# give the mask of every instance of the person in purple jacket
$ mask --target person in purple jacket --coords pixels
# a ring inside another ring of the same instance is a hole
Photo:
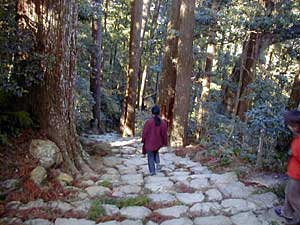
[[[167,146],[167,125],[165,121],[161,119],[159,115],[160,113],[160,109],[158,106],[154,106],[151,111],[152,111],[153,117],[145,122],[142,135],[142,141],[144,144],[143,148],[144,148],[147,154],[149,171],[151,176],[156,174],[157,173],[155,172],[160,170],[160,166],[159,149],[164,146]]]

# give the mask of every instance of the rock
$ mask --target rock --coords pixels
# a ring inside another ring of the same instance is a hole
[[[82,191],[80,191],[77,196],[79,199],[83,200],[88,198],[90,196],[88,194]]]
[[[231,220],[227,217],[223,216],[219,215],[221,216],[215,216],[201,217],[195,218],[194,223],[196,225],[232,225],[232,224]],[[253,225],[255,225],[254,223]]]
[[[119,173],[123,175],[126,174],[137,174],[136,167],[131,165],[129,166],[119,165],[115,166],[118,168]]]
[[[143,178],[142,174],[130,174],[126,175],[122,175],[121,178],[122,181],[127,184],[134,184],[139,185],[143,184],[144,180],[143,182]]]
[[[205,194],[207,197],[207,201],[221,201],[222,199],[222,194],[216,189],[211,189],[207,191],[206,190]]]
[[[194,167],[191,167],[190,169],[193,174],[201,174],[208,173],[209,171],[207,167],[199,165],[198,165]]]
[[[169,181],[163,181],[165,182],[150,183],[146,183],[145,185],[145,189],[146,189],[152,192],[156,193],[160,193],[167,192],[171,190],[172,190],[173,186],[173,182]]]
[[[221,205],[215,202],[207,202],[203,203],[198,203],[194,205],[190,208],[190,213],[193,217],[196,216],[206,216],[215,215],[219,215],[219,214],[221,210]]]
[[[100,197],[111,193],[110,189],[102,186],[91,186],[85,189],[89,195],[93,198],[94,197]]]
[[[243,199],[227,199],[222,201],[221,206],[223,207],[222,211],[226,214],[229,215],[233,215],[238,213],[247,211],[251,210],[255,210],[256,208],[255,204],[251,202],[249,202]]]
[[[96,153],[104,151],[109,151],[107,152],[111,151],[111,145],[109,143],[101,142],[99,143],[97,143],[92,146],[92,152]]]
[[[62,173],[62,171],[56,179],[61,183],[64,184],[71,184],[73,181],[74,180],[73,177],[66,173]]]
[[[115,220],[111,221],[109,221],[101,223],[96,224],[98,225],[120,225],[120,222],[119,222]]]
[[[7,203],[6,206],[7,209],[16,209],[16,210],[23,204],[19,201],[11,201]]]
[[[76,219],[70,218],[72,219],[61,218],[57,218],[55,221],[55,225],[95,225],[97,224],[93,221],[84,219]]]
[[[267,187],[268,188],[280,187],[281,186],[286,185],[287,181],[288,181],[288,177],[286,174],[270,173],[259,173],[247,178],[247,182],[258,184],[258,185]]]
[[[38,185],[42,185],[41,184],[47,177],[47,172],[45,168],[41,166],[39,166],[37,167],[31,171],[31,173],[30,177],[33,182]]]
[[[210,179],[211,183],[214,184],[225,184],[234,182],[238,181],[237,175],[233,172],[226,172],[228,173],[220,174],[211,174]]]
[[[143,222],[140,220],[125,220],[121,222],[120,221],[120,225],[143,225]]]
[[[43,219],[30,219],[32,220],[28,220],[24,222],[24,224],[29,225],[53,225],[53,223],[47,220]]]
[[[120,211],[118,207],[114,205],[108,204],[102,204],[103,209],[104,208],[106,215],[111,216],[119,213]]]
[[[4,218],[0,218],[0,224],[3,225],[1,224],[6,225],[11,225],[22,224],[22,220],[18,218],[13,217],[15,218],[2,217]]]
[[[149,221],[145,224],[148,225],[158,225],[158,224],[152,221]]]
[[[243,183],[239,182],[232,182],[234,183],[230,183],[224,184],[225,183],[215,184],[222,193],[225,198],[242,198],[246,199],[247,197],[251,195],[251,193],[255,190],[251,187],[246,187]]]
[[[179,201],[186,205],[192,205],[196,203],[202,202],[204,199],[205,198],[203,194],[201,193],[177,193],[176,196]]]
[[[147,162],[146,158],[142,158],[141,156],[135,156],[135,157],[125,160],[124,163],[125,165],[134,166],[139,166],[146,165],[147,163]]]
[[[121,215],[131,219],[143,219],[150,215],[152,211],[147,208],[142,206],[129,206],[131,207],[126,207],[121,209],[120,212]]]
[[[193,225],[193,223],[190,219],[186,218],[182,218],[178,219],[174,219],[165,221],[162,223],[160,224],[163,225]]]
[[[163,208],[155,210],[155,212],[163,216],[169,216],[177,218],[184,216],[187,212],[188,208],[187,206],[172,206],[174,207],[164,208]]]
[[[63,159],[60,150],[55,143],[49,140],[33,139],[30,145],[30,152],[33,157],[39,160],[41,166],[46,167],[44,168],[49,168],[53,166],[57,166],[62,163]]]
[[[76,212],[80,212],[86,214],[87,214],[91,206],[92,205],[91,200],[86,199],[86,200],[79,201],[73,202],[72,203],[73,208],[74,206],[74,211]]]
[[[16,188],[20,186],[20,181],[16,179],[9,179],[7,180],[6,180],[2,182],[0,182],[0,187],[4,189],[12,189]]]
[[[262,211],[260,215],[258,215],[258,219],[262,222],[262,225],[266,225],[279,224],[285,224],[286,222],[284,218],[280,217],[277,216],[273,208],[270,208],[272,209]]]
[[[209,182],[208,184],[208,179],[202,178],[204,179],[200,179],[199,178],[192,180],[190,183],[190,187],[194,188],[195,189],[200,190],[205,189],[210,187]]]
[[[172,147],[166,146],[165,147],[161,147],[159,150],[160,153],[169,153],[167,152],[171,153],[169,152],[174,152],[174,149]]]
[[[111,156],[107,157],[103,157],[103,162],[105,166],[109,167],[113,167],[119,165],[117,164],[122,164],[122,160],[119,158],[114,156]]]
[[[19,210],[25,210],[35,208],[43,208],[47,207],[47,203],[46,203],[41,199],[37,199],[37,200],[29,202],[28,203],[23,205],[19,207]]]
[[[80,182],[80,185],[84,187],[87,186],[91,186],[95,185],[95,182],[91,180],[84,180]]]
[[[71,205],[68,203],[60,201],[50,201],[52,202],[48,202],[48,207],[52,209],[53,210],[57,209],[58,210],[63,212],[64,213],[68,211],[73,209],[72,205]]]
[[[165,177],[155,176],[148,176],[145,180],[145,188],[155,193],[160,192],[166,192],[172,189],[173,185],[173,182],[170,181],[169,178]]]
[[[116,192],[120,192],[126,194],[136,194],[140,192],[141,190],[141,186],[133,185],[124,185],[126,186],[121,186],[113,189],[114,194]]]
[[[246,213],[242,213],[232,216],[231,218],[232,222],[236,225],[261,225],[261,223],[255,215],[251,212],[244,212]]]
[[[163,193],[159,194],[149,194],[148,197],[149,198],[151,202],[157,203],[161,203],[166,204],[176,202],[176,198],[172,195],[168,193]]]
[[[256,194],[251,196],[247,199],[249,202],[253,202],[257,207],[257,210],[260,210],[272,208],[275,205],[279,203],[279,201],[277,197],[274,193],[270,192],[262,194]]]
[[[104,180],[108,181],[113,184],[119,183],[121,178],[119,174],[105,174],[101,176],[100,179],[101,179],[100,183],[103,182]],[[100,184],[97,182],[96,181],[96,185]]]

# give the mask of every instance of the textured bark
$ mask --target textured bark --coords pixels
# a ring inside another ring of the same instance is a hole
[[[292,89],[289,100],[288,105],[288,109],[297,109],[300,103],[300,61],[298,61],[298,71],[295,76],[293,83]]]
[[[36,0],[31,2],[33,2],[36,15],[38,19],[37,34],[40,41],[39,45],[40,53],[44,54],[46,60],[42,62],[42,67],[44,71],[44,79],[34,94],[34,110],[38,116],[41,128],[47,133],[49,138],[57,144],[61,151],[63,156],[63,162],[66,169],[75,174],[81,170],[88,171],[92,171],[87,163],[88,159],[86,154],[82,149],[75,128],[74,105],[74,80],[76,72],[76,38],[77,16],[77,8],[75,0],[48,0],[46,1]]]
[[[173,126],[171,132],[171,146],[184,146],[188,144],[187,135],[188,121],[188,117],[190,106],[190,94],[191,80],[193,64],[193,53],[192,49],[193,45],[193,40],[194,16],[195,0],[182,0],[180,11],[180,23],[179,30],[178,49],[178,53],[177,74],[174,110],[174,119]]]
[[[123,136],[134,136],[135,132],[135,110],[137,95],[137,84],[139,68],[140,63],[141,47],[140,43],[141,39],[142,12],[143,4],[143,0],[131,0],[131,27],[130,36],[129,59],[129,63],[127,75],[127,84],[121,120],[121,125],[120,129]]]
[[[102,0],[94,0],[94,16],[92,20],[92,31],[93,43],[93,47],[91,55],[91,65],[90,86],[90,90],[92,94],[95,103],[94,103],[92,111],[94,123],[90,123],[92,124],[96,123],[96,128],[99,133],[103,133],[103,129],[101,125],[100,110],[101,112],[101,95],[100,86],[102,74],[102,63],[101,65],[102,59],[102,28],[101,24],[102,6]],[[90,127],[93,128],[95,127]]]
[[[161,109],[161,114],[163,118],[167,120],[170,129],[172,127],[173,117],[173,112],[175,95],[176,79],[177,74],[176,70],[177,62],[178,35],[179,25],[179,20],[181,0],[173,0],[172,5],[170,9],[170,17],[167,29],[167,38],[164,56],[163,57],[163,64],[162,73],[160,81],[158,103]]]
[[[258,57],[261,50],[262,40],[262,34],[257,32],[251,32],[248,40],[244,43],[242,55],[240,59],[239,65],[235,65],[231,78],[233,83],[237,85],[237,89],[227,86],[225,88],[225,94],[223,98],[223,103],[226,111],[233,115],[237,115],[241,120],[246,120],[245,114],[250,108],[251,101],[248,97],[251,92],[249,86],[255,79],[255,65]]]

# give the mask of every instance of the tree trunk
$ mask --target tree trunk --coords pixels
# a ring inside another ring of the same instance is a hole
[[[151,0],[143,0],[142,20],[141,35],[141,39],[140,43],[141,47],[140,46],[141,50],[143,50],[144,44],[144,39],[147,27],[149,14],[150,10],[151,2]],[[147,73],[147,71],[143,70],[142,72],[142,55],[141,53],[140,62],[140,67],[138,83],[138,96],[139,94],[138,102],[138,106],[141,110],[143,101],[142,99],[144,92],[145,84]],[[147,66],[147,61],[145,67],[146,68]]]
[[[260,52],[262,43],[262,33],[251,31],[249,39],[244,44],[242,54],[240,60],[239,65],[235,65],[231,79],[232,83],[236,84],[237,88],[226,86],[225,89],[225,94],[223,98],[223,102],[225,111],[230,113],[235,116],[237,115],[240,119],[244,121],[246,119],[245,114],[250,108],[251,103],[251,99],[248,97],[251,92],[249,85],[255,80],[255,68],[256,62]]]
[[[101,98],[100,85],[102,74],[101,61],[102,63],[102,31],[101,26],[102,4],[102,0],[94,0],[94,13],[92,21],[92,27],[93,47],[91,57],[91,65],[90,86],[90,90],[92,94],[95,103],[94,103],[92,112],[93,116],[93,123],[91,123],[91,128],[96,128],[92,125],[95,124],[98,133],[103,133],[103,128],[101,125],[100,110],[101,112]]]
[[[130,36],[129,59],[129,63],[127,75],[127,84],[121,120],[121,132],[123,136],[134,136],[135,132],[135,110],[137,95],[137,84],[140,61],[141,49],[140,49],[142,17],[143,1],[141,0],[131,0],[131,29]]]
[[[149,72],[149,68],[150,64],[152,61],[152,54],[154,46],[153,42],[151,41],[148,47],[148,52],[150,52],[150,54],[146,60],[145,63],[140,84],[139,97],[139,109],[142,110],[144,106],[144,96],[146,88],[146,83]],[[157,0],[155,3],[154,14],[152,18],[151,24],[149,28],[149,38],[150,40],[154,38],[154,34],[157,26],[157,21],[160,9],[160,0]],[[148,8],[148,10],[149,10],[151,6],[151,2],[150,1]],[[148,16],[146,17],[149,17],[149,12],[148,12]]]
[[[300,61],[298,61],[298,71],[295,76],[293,83],[292,89],[288,103],[288,108],[289,110],[293,109],[297,109],[300,103]]]
[[[107,30],[107,22],[108,12],[109,0],[105,0],[105,4],[104,17],[104,22],[103,29],[105,33]]]
[[[87,163],[88,161],[87,155],[82,149],[76,131],[74,113],[74,91],[76,68],[76,40],[77,18],[77,6],[75,0],[51,0],[41,1],[34,1],[36,13],[41,20],[38,25],[38,38],[43,41],[40,44],[41,51],[45,56],[45,61],[42,62],[42,67],[44,70],[44,78],[34,95],[35,99],[34,111],[38,114],[41,129],[45,130],[49,138],[57,144],[61,151],[63,156],[63,161],[65,168],[74,174],[79,172],[80,170],[91,171]]]
[[[177,76],[174,109],[174,117],[173,126],[171,132],[171,146],[184,146],[188,144],[187,135],[188,121],[188,117],[190,106],[190,96],[191,78],[193,66],[193,40],[194,16],[195,0],[182,0],[180,11],[180,24],[179,28],[178,51]]]
[[[162,74],[160,80],[159,94],[158,103],[161,109],[161,114],[163,118],[167,120],[170,129],[172,127],[173,117],[173,112],[175,95],[176,79],[177,74],[176,70],[177,62],[178,35],[177,32],[179,29],[179,20],[181,0],[173,0],[172,5],[170,11],[170,17],[167,29],[167,35],[168,33],[166,44],[165,51],[163,59],[163,63]]]

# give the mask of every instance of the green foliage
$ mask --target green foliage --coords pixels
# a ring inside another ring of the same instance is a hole
[[[98,200],[94,200],[94,202],[93,200],[90,208],[88,212],[88,218],[91,220],[95,220],[100,217],[105,215],[105,211],[103,207],[102,206],[103,203],[102,202]]]
[[[0,90],[9,93],[13,95],[20,96],[28,92],[28,88],[37,83],[43,78],[42,70],[40,64],[42,58],[36,49],[37,43],[36,37],[33,31],[28,28],[21,28],[19,27],[16,19],[17,15],[15,8],[17,0],[13,0],[11,1],[5,1],[0,4]]]
[[[28,112],[23,111],[19,111],[17,112],[13,112],[1,113],[0,111],[0,125],[1,123],[0,132],[0,145],[3,144],[7,144],[9,135],[10,136],[14,136],[14,137],[18,136],[18,135],[22,129],[24,129],[33,127],[33,122]]]
[[[105,215],[105,211],[102,205],[105,204],[110,204],[115,205],[120,208],[132,206],[144,206],[150,203],[149,197],[141,195],[143,196],[139,196],[132,198],[127,198],[123,199],[115,198],[102,198],[94,200],[93,200],[90,208],[88,212],[88,218],[92,220],[95,220],[100,217]]]
[[[274,193],[280,198],[281,202],[285,199],[285,187],[287,186],[283,185],[279,185],[279,186],[272,188],[268,191],[270,191]]]
[[[139,196],[131,198],[123,198],[125,199],[119,198],[107,198],[97,199],[103,204],[111,204],[115,205],[119,208],[127,207],[132,206],[144,206],[150,203],[149,197],[142,195],[140,196]]]
[[[99,184],[104,187],[111,188],[112,187],[112,183],[108,180],[105,180]]]

